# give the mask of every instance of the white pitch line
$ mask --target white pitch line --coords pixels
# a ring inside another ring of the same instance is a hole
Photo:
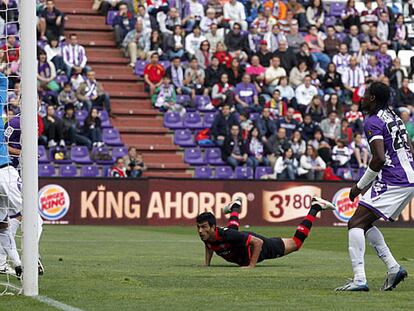
[[[34,296],[30,298],[32,298],[36,300],[46,304],[59,310],[66,311],[82,311],[84,310],[74,307],[70,306],[61,302],[55,300],[45,296]]]

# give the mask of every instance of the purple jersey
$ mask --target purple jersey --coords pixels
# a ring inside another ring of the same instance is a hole
[[[18,114],[10,120],[5,125],[5,139],[9,146],[17,149],[21,150],[21,137],[20,118],[20,114]],[[10,159],[12,164],[15,168],[18,168],[20,163],[20,156],[10,155]]]
[[[381,139],[384,141],[385,155],[385,163],[378,176],[377,180],[382,183],[387,185],[408,186],[414,186],[414,164],[413,159],[408,141],[408,137],[405,126],[400,118],[388,110],[381,110],[375,115],[370,116],[365,120],[364,129],[369,143],[377,139]]]

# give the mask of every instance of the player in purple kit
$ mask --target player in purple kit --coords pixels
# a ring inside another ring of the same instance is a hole
[[[391,253],[380,230],[372,224],[381,217],[392,222],[396,219],[414,196],[414,167],[412,146],[408,138],[405,126],[402,121],[389,106],[390,92],[389,87],[380,82],[374,82],[367,88],[362,103],[362,108],[368,115],[364,125],[364,130],[370,145],[372,158],[366,171],[357,184],[352,187],[349,197],[353,202],[358,195],[363,194],[355,213],[348,223],[349,251],[354,275],[353,280],[335,290],[340,291],[368,291],[369,287],[366,279],[364,263],[365,243],[365,237],[375,250],[379,258],[386,264],[388,271],[384,284],[381,289],[385,291],[391,290],[407,277],[408,273],[404,268],[400,266]]]

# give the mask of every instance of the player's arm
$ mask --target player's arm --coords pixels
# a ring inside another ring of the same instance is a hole
[[[19,156],[21,155],[21,150],[16,148],[14,148],[10,146],[8,146],[8,150],[10,155],[14,155]]]
[[[210,266],[211,260],[213,256],[214,252],[214,251],[209,248],[206,245],[205,248],[205,267]]]
[[[262,249],[263,244],[263,240],[254,236],[250,235],[249,237],[248,244],[251,248],[251,256],[249,265],[242,268],[253,268],[256,266],[260,253]]]
[[[371,141],[370,146],[372,154],[372,158],[367,169],[361,179],[352,187],[350,192],[349,197],[352,201],[361,193],[370,186],[377,176],[379,172],[382,168],[385,162],[385,152],[384,143],[383,139],[379,138]]]

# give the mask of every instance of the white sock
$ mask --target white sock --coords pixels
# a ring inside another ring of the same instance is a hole
[[[10,230],[13,237],[15,237],[18,229],[21,223],[17,218],[10,218],[9,220]]]
[[[4,268],[6,266],[7,260],[7,255],[4,250],[3,247],[0,246],[0,268]]]
[[[364,264],[365,245],[365,241],[364,230],[360,228],[353,228],[348,231],[349,239],[349,253],[351,260],[352,265],[354,274],[354,282],[357,284],[366,284],[366,278]]]
[[[38,240],[40,243],[41,234],[42,236],[43,225],[43,221],[40,215],[38,213]]]
[[[0,230],[0,244],[3,249],[7,254],[11,261],[12,261],[13,267],[20,266],[21,266],[21,263],[19,254],[18,254],[14,238],[13,237],[9,228],[5,229]]]
[[[398,272],[400,266],[393,256],[385,241],[381,231],[375,226],[371,228],[366,232],[366,237],[371,245],[375,250],[379,258],[384,262],[387,267],[389,273],[394,273]]]

